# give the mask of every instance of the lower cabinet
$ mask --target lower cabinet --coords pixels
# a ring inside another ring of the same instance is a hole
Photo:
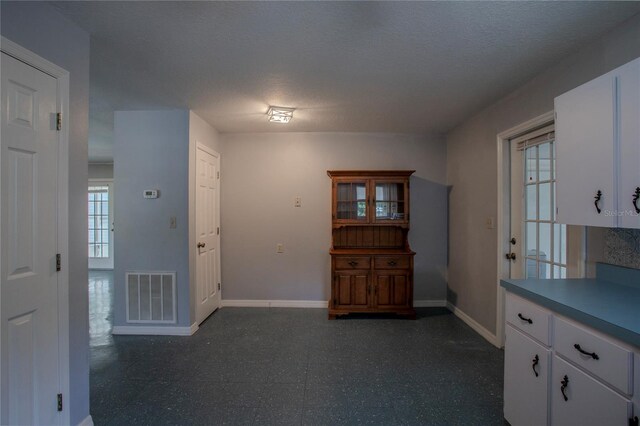
[[[507,324],[506,331],[505,360],[504,391],[504,418],[513,425],[525,425],[538,426],[547,424],[550,364],[551,351]]]
[[[578,426],[638,426],[637,419],[640,407],[640,350],[610,336],[509,293],[506,299],[507,324],[505,330],[504,417],[513,426],[525,425]]]
[[[333,280],[329,305],[329,317],[334,318],[339,315],[362,312],[386,312],[399,314],[414,318],[416,313],[413,308],[412,255],[392,256],[332,256],[332,270]]]
[[[335,273],[334,278],[334,287],[332,292],[334,295],[334,306],[345,309],[352,309],[365,308],[369,307],[371,303],[370,294],[370,286],[369,271],[359,271],[340,271]]]
[[[589,375],[573,366],[555,354],[553,359],[551,421],[552,425],[600,426],[604,425],[611,426],[629,426],[632,415],[632,406],[631,401],[625,398]]]

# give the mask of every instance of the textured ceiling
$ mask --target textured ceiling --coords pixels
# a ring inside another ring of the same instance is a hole
[[[90,155],[94,159],[108,158],[113,110],[152,108],[191,108],[221,132],[322,131],[424,133],[444,133],[476,111],[518,87],[550,65],[639,12],[640,2],[53,2],[55,8],[92,34]],[[265,114],[269,104],[297,108],[289,125],[268,124]]]

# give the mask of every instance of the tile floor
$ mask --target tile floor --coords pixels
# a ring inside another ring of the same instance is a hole
[[[354,425],[358,424],[401,425],[502,425],[503,352],[495,348],[444,308],[419,308],[416,321],[384,317],[359,317],[328,321],[326,309],[223,308],[209,318],[195,335],[189,337],[141,336],[110,336],[113,281],[111,272],[90,271],[91,413],[96,425],[214,425],[223,424],[302,425]]]

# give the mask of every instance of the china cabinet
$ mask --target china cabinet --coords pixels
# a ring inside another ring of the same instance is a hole
[[[413,257],[415,253],[410,249],[408,241],[409,221],[409,178],[414,171],[327,171],[332,180],[332,201],[331,296],[329,303],[329,319],[351,313],[380,312],[395,313],[415,319],[413,305]]]

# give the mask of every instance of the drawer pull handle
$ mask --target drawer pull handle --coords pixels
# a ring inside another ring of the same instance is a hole
[[[391,260],[386,263],[390,266],[396,266],[397,264],[398,263],[394,260]]]
[[[568,387],[569,381],[569,380],[566,374],[561,382],[561,390],[563,397],[565,401],[568,401],[568,398],[565,393],[565,389]]]
[[[640,187],[637,187],[633,196],[633,203],[635,210],[637,214],[640,214],[640,209],[638,206],[637,202],[640,197]]]
[[[574,344],[574,348],[584,355],[588,355],[589,356],[595,360],[599,360],[599,356],[594,352],[591,353],[584,350],[583,350],[579,344]]]
[[[529,318],[524,317],[521,313],[518,313],[518,317],[523,321],[528,322],[528,323],[531,324],[534,322]]]
[[[532,364],[532,368],[535,375],[537,378],[539,375],[540,374],[536,371],[536,367],[539,363],[539,355],[538,357],[537,353],[533,359]]]
[[[594,203],[597,213],[599,214],[601,213],[601,209],[598,204],[601,199],[602,195],[602,191],[600,190],[598,190],[596,194]]]
[[[359,262],[353,261],[351,261],[347,263],[353,267],[354,267],[359,264],[357,263]]]

